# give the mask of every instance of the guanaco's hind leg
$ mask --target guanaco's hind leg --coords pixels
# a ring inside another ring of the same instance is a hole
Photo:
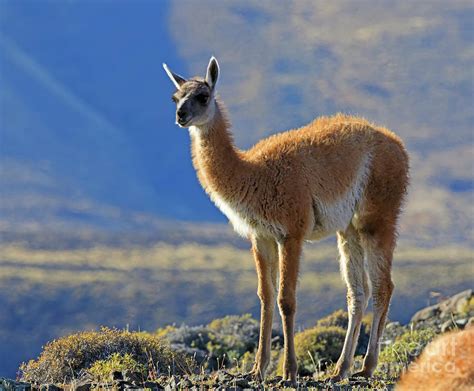
[[[362,233],[362,241],[366,255],[369,275],[372,289],[373,311],[373,318],[367,352],[365,356],[362,370],[353,376],[371,377],[377,365],[379,352],[379,345],[383,332],[390,302],[394,286],[391,277],[391,270],[393,254],[396,240],[395,226],[387,223],[384,227],[371,233]]]
[[[256,265],[258,280],[258,293],[261,303],[261,310],[260,327],[259,344],[255,363],[251,373],[261,379],[264,378],[266,370],[270,361],[271,351],[271,339],[273,318],[273,314],[275,305],[276,285],[278,266],[278,251],[277,244],[273,239],[261,238],[252,238],[252,249]]]
[[[360,242],[360,238],[358,233],[351,224],[344,232],[338,232],[338,247],[340,254],[340,266],[342,275],[347,287],[348,323],[348,327],[342,351],[339,359],[336,365],[336,369],[332,380],[339,380],[345,378],[350,370],[358,340],[362,320],[368,301],[370,295],[366,272],[364,266],[364,251]]]
[[[286,238],[284,242],[279,244],[279,258],[280,280],[278,303],[283,325],[284,341],[284,353],[283,376],[285,380],[289,380],[296,384],[297,364],[294,342],[294,327],[296,307],[296,289],[298,274],[300,257],[302,249],[302,240],[290,238]]]

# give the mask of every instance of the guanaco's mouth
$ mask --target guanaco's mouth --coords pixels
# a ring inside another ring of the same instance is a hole
[[[191,122],[191,118],[188,118],[184,120],[183,119],[179,119],[175,122],[181,127],[185,127]]]

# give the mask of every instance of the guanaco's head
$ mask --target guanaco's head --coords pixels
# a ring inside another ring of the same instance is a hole
[[[181,127],[200,126],[204,126],[211,122],[214,116],[215,110],[215,101],[214,94],[219,72],[219,66],[216,59],[212,57],[208,65],[206,75],[204,79],[197,77],[187,80],[171,71],[166,64],[163,64],[164,69],[177,89],[177,91],[173,94],[172,99],[176,104],[176,123]]]

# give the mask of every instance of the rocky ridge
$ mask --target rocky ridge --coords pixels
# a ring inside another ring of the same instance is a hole
[[[253,390],[260,389],[275,390],[291,388],[291,384],[277,376],[267,379],[263,384],[257,381],[249,375],[221,369],[208,373],[202,370],[200,374],[176,375],[158,375],[153,378],[144,379],[143,375],[126,370],[112,372],[108,380],[99,382],[93,379],[90,374],[86,371],[77,379],[67,384],[37,384],[0,378],[0,391],[77,391],[104,390],[233,390]],[[389,322],[386,327],[383,343],[386,346],[393,344],[398,337],[410,330],[420,330],[429,329],[434,330],[437,335],[453,329],[461,329],[474,325],[474,297],[472,289],[468,289],[453,296],[422,309],[415,313],[408,324],[402,325],[397,322]],[[360,390],[365,389],[392,390],[395,386],[395,379],[370,379],[352,378],[339,383],[328,381],[316,380],[311,377],[300,377],[298,383],[298,390]],[[248,318],[243,326],[249,339],[244,342],[252,345],[253,339],[257,338],[255,326]],[[172,334],[172,338],[179,346],[181,350],[186,350],[186,343],[185,338],[178,338]],[[199,354],[195,347],[189,351]]]

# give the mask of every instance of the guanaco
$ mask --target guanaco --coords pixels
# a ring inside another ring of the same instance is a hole
[[[464,330],[451,332],[439,337],[429,344],[423,351],[420,357],[409,366],[407,371],[403,374],[399,383],[397,384],[396,391],[422,391],[426,390],[435,391],[444,391],[448,390],[465,391],[474,391],[474,326]]]
[[[330,117],[322,117],[301,128],[276,134],[259,142],[249,150],[243,151],[234,145],[226,109],[216,93],[216,85],[220,71],[217,60],[212,56],[208,65],[205,78],[195,77],[188,80],[173,72],[163,63],[163,67],[176,88],[172,98],[176,105],[176,124],[189,130],[192,146],[192,159],[199,181],[216,206],[228,217],[236,232],[250,240],[258,277],[258,293],[261,303],[261,314],[259,344],[252,373],[256,377],[263,379],[270,359],[272,323],[276,296],[282,320],[284,337],[284,379],[296,382],[297,372],[294,338],[297,282],[303,243],[337,233],[341,273],[346,284],[349,321],[344,344],[333,378],[339,380],[349,375],[363,315],[368,303],[371,288],[374,312],[369,343],[362,370],[357,376],[370,377],[377,365],[379,346],[394,285],[391,279],[391,267],[394,248],[396,244],[396,225],[408,184],[408,157],[402,141],[391,131],[374,125],[361,118],[340,114]],[[279,285],[277,294],[277,275],[279,271]]]

